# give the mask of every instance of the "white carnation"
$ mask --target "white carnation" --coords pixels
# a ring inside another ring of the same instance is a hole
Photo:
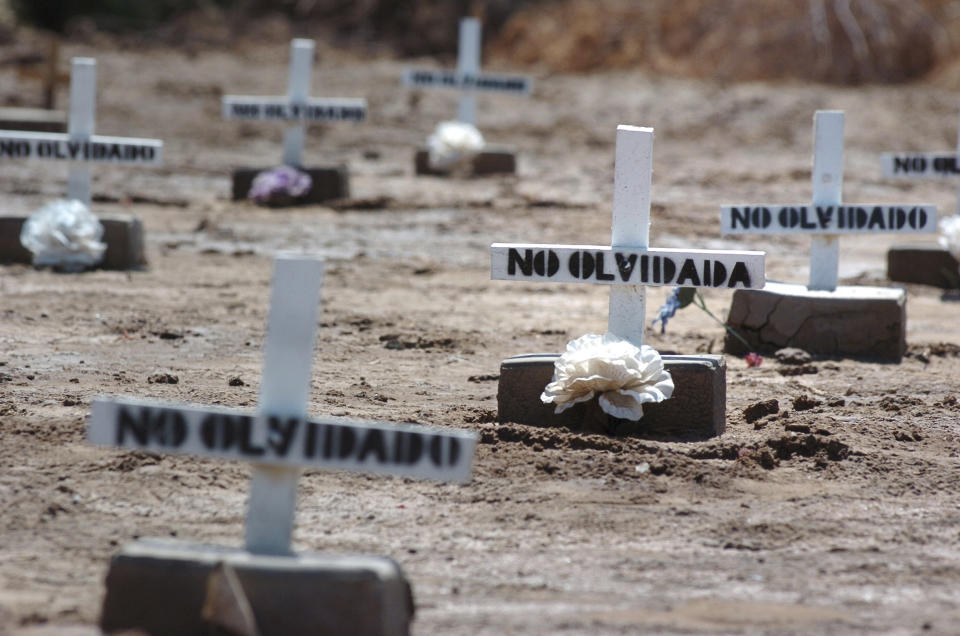
[[[954,258],[960,261],[960,215],[952,215],[941,219],[939,225],[940,235],[938,241],[941,246],[949,251]]]
[[[446,121],[438,124],[437,128],[428,138],[427,142],[430,167],[437,170],[449,170],[458,164],[469,160],[484,148],[485,142],[482,135],[476,127],[470,124],[456,121]]]
[[[38,266],[51,266],[60,267],[69,271],[78,271],[96,264],[102,260],[107,245],[101,241],[104,231],[102,224],[83,202],[73,199],[61,199],[49,203],[31,215],[23,225],[20,236],[21,244],[33,254],[33,263]]]
[[[638,347],[610,333],[604,335],[588,334],[568,343],[565,353],[556,361],[553,379],[541,395],[542,402],[556,404],[555,412],[560,413],[578,403],[587,401],[599,394],[599,404],[603,411],[615,417],[637,421],[643,417],[642,404],[650,402],[660,402],[671,397],[674,387],[671,375],[664,368],[660,354],[651,347],[645,345]]]

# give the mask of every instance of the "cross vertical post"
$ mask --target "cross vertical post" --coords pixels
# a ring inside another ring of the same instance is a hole
[[[481,45],[481,22],[475,18],[462,18],[459,27],[458,52],[457,72],[461,74],[477,75],[480,71]],[[457,121],[476,126],[477,111],[476,98],[474,91],[464,91],[460,97],[458,108]]]
[[[259,414],[302,419],[306,417],[316,333],[316,321],[322,285],[323,261],[279,256],[276,261],[271,294],[259,406]],[[259,554],[289,554],[295,516],[297,483],[300,472],[298,468],[258,465],[253,470],[247,518],[245,543],[248,551]]]
[[[626,247],[644,249],[649,248],[649,237],[654,129],[623,125],[617,127],[615,158],[612,227],[612,247]],[[608,331],[640,347],[643,343],[645,324],[645,291],[643,286],[610,286]]]
[[[96,59],[76,57],[72,61],[68,129],[69,141],[87,141],[94,135],[96,102]],[[87,206],[91,204],[91,170],[87,164],[70,163],[68,170],[67,198],[79,200]]]
[[[291,54],[289,71],[287,96],[292,103],[306,104],[310,93],[311,77],[314,53],[314,40],[298,38],[291,41]],[[305,146],[306,130],[306,124],[302,121],[294,125],[287,127],[284,134],[284,152],[283,161],[285,165],[299,168],[302,164],[302,158]]]
[[[842,204],[844,111],[816,111],[814,118],[814,152],[812,176],[813,194],[812,206],[838,206]],[[838,280],[839,254],[839,235],[824,235],[811,237],[809,290],[836,291]]]
[[[960,215],[960,186],[958,186],[957,191],[957,205],[956,209],[955,214]],[[957,155],[960,159],[960,125],[958,125]],[[960,117],[957,118],[960,119]]]

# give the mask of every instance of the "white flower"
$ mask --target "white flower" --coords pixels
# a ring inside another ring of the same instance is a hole
[[[55,266],[70,270],[80,270],[92,266],[101,261],[107,245],[101,241],[104,229],[101,223],[85,204],[78,200],[61,199],[49,203],[30,216],[22,227],[20,238],[21,244],[33,253],[33,264],[40,266]]]
[[[958,260],[960,260],[960,215],[952,215],[941,219],[939,225],[940,235],[938,240],[940,245],[946,249]]]
[[[565,353],[556,361],[553,379],[541,395],[542,402],[556,404],[555,413],[560,413],[578,403],[589,400],[596,394],[600,394],[599,403],[603,411],[617,418],[639,420],[643,415],[642,404],[650,402],[660,402],[670,397],[674,389],[672,377],[664,368],[660,354],[651,347],[644,345],[639,348],[627,341],[609,333],[604,335],[588,334],[568,343]]]
[[[456,121],[446,121],[438,124],[437,128],[428,138],[427,142],[430,166],[434,169],[441,170],[449,170],[459,163],[467,161],[482,150],[486,146],[482,135],[476,127],[470,124]]]

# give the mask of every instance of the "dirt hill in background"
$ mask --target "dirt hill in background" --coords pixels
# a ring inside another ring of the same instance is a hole
[[[585,72],[615,68],[638,68],[673,75],[716,78],[726,81],[769,79],[797,79],[839,84],[886,83],[914,80],[951,63],[960,51],[960,14],[955,3],[945,0],[723,0],[651,0],[640,3],[629,0],[423,0],[399,3],[392,0],[345,1],[341,0],[157,0],[151,12],[122,10],[123,3],[88,0],[88,4],[106,7],[70,21],[65,30],[69,37],[85,39],[100,31],[158,39],[169,45],[227,46],[243,37],[310,36],[361,51],[407,56],[456,55],[457,21],[463,15],[476,15],[484,21],[486,58],[499,67],[536,66],[555,71]],[[0,0],[0,23],[8,15],[11,0]],[[63,0],[33,0],[54,4]]]

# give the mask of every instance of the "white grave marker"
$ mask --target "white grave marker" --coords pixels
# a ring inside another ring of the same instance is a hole
[[[960,134],[958,130],[957,152],[953,153],[919,152],[903,153],[882,153],[881,158],[883,177],[898,178],[954,178],[960,176]],[[957,191],[957,208],[956,213],[960,215],[960,187]]]
[[[476,91],[482,91],[521,95],[528,95],[532,89],[532,79],[526,76],[516,75],[482,73],[480,65],[481,55],[481,22],[475,18],[464,18],[460,21],[458,47],[458,60],[456,70],[407,69],[404,74],[404,84],[412,88],[457,90],[462,92],[458,108],[457,121],[476,126]]]
[[[301,167],[306,134],[306,122],[363,121],[366,116],[366,100],[357,98],[309,98],[315,43],[311,39],[293,39],[291,43],[291,54],[289,70],[287,95],[271,97],[227,95],[222,98],[222,114],[225,119],[298,122],[285,129],[283,164],[295,167]]]
[[[723,234],[812,234],[809,290],[834,291],[838,287],[839,235],[869,233],[928,233],[937,231],[937,211],[935,206],[926,204],[884,204],[846,205],[842,203],[844,113],[840,111],[817,111],[814,120],[813,203],[784,206],[774,205],[752,205],[722,206],[721,225]]]
[[[152,452],[196,455],[254,462],[246,530],[247,551],[260,554],[289,554],[295,511],[296,487],[300,468],[358,471],[462,482],[469,480],[477,436],[472,432],[336,418],[306,418],[323,263],[315,258],[277,258],[272,288],[259,407],[257,414],[199,406],[173,406],[137,400],[106,398],[94,400],[87,438],[93,443]]]
[[[94,134],[96,105],[96,59],[79,57],[72,60],[68,130],[67,134],[59,133],[0,131],[0,159],[32,159],[69,161],[67,198],[79,200],[89,207],[91,200],[91,179],[90,168],[82,163],[115,163],[153,165],[160,164],[163,144],[161,140],[102,136]]]
[[[539,245],[535,244],[492,244],[491,279],[544,282],[579,282],[610,285],[608,331],[638,346],[642,345],[645,323],[644,286],[675,285],[697,287],[759,289],[765,284],[764,253],[756,251],[685,250],[648,247],[653,146],[653,129],[621,125],[617,129],[614,185],[612,246]]]

